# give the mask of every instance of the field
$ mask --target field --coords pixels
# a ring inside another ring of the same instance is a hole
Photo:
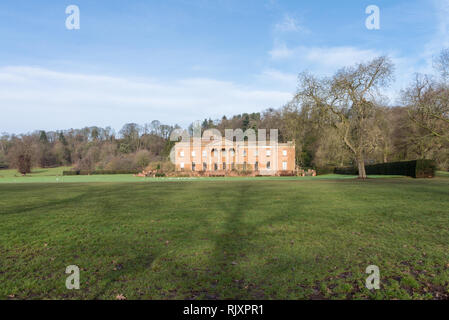
[[[116,299],[118,294],[130,299],[328,299],[449,299],[449,177],[442,175],[434,179],[389,178],[358,181],[352,177],[332,176],[318,178],[210,179],[182,180],[136,178],[131,176],[92,176],[60,177],[58,169],[41,170],[28,177],[18,177],[10,170],[0,171],[0,299]],[[68,290],[65,286],[67,265],[78,265],[81,270],[81,290]],[[366,269],[371,264],[380,268],[381,289],[372,291],[365,288]]]

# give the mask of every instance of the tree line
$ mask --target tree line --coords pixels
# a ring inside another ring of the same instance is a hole
[[[365,178],[365,164],[418,159],[434,159],[441,170],[449,170],[449,50],[443,50],[434,62],[436,72],[432,75],[416,74],[412,83],[400,93],[400,104],[393,107],[387,105],[385,93],[391,84],[394,74],[394,65],[388,57],[382,56],[369,61],[340,69],[331,76],[323,77],[304,72],[299,75],[297,92],[292,100],[284,106],[250,114],[246,113],[214,120],[205,118],[201,124],[202,130],[215,128],[224,134],[224,129],[268,129],[278,129],[281,142],[294,141],[296,145],[296,161],[299,168],[357,166],[360,177]],[[63,165],[72,166],[81,170],[131,170],[144,168],[153,162],[167,161],[173,143],[169,138],[171,133],[180,126],[165,125],[156,120],[148,124],[140,125],[134,123],[126,124],[117,134],[110,128],[92,127],[51,132],[39,131],[29,134],[15,135],[3,134],[0,140],[0,167],[18,168],[22,173],[29,172],[32,166],[47,167]],[[192,131],[193,123],[188,129]]]
[[[15,135],[3,134],[0,139],[0,167],[16,168],[22,173],[31,173],[31,167],[40,167],[73,166],[79,170],[91,171],[96,169],[111,170],[139,170],[144,168],[152,162],[162,161],[168,157],[171,148],[169,137],[172,131],[181,127],[162,124],[156,120],[144,125],[133,123],[125,124],[118,134],[111,128],[89,127],[81,129],[74,129],[48,132],[44,131],[38,131],[28,134]]]

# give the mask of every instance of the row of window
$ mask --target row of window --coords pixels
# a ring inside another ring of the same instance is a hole
[[[207,151],[203,150],[202,153],[203,158],[206,158],[207,156]],[[266,155],[267,157],[271,156],[271,150],[266,150]],[[212,156],[215,156],[215,153],[219,151],[217,149],[213,149],[211,153],[212,153]],[[230,151],[230,155],[233,157],[235,154],[235,152],[232,148]],[[192,150],[191,154],[192,158],[196,156],[196,152]],[[224,149],[222,149],[222,156],[226,156],[226,150]],[[287,156],[287,150],[283,150],[282,152],[283,156]],[[180,151],[180,157],[184,157],[184,151]],[[243,152],[243,156],[247,156],[247,150],[244,150]],[[255,150],[254,156],[258,156],[258,150]]]
[[[217,163],[213,163],[213,170],[218,172],[219,168],[219,167]],[[196,171],[196,163],[192,161],[191,165],[192,171]],[[207,163],[203,161],[202,171],[207,171]],[[254,167],[255,171],[259,171],[259,163],[255,161],[255,165]],[[283,170],[287,170],[287,162],[282,162],[282,168]],[[222,162],[222,170],[227,170],[227,166],[226,162]],[[271,169],[271,163],[269,160],[266,164],[266,169]],[[243,164],[243,170],[247,170],[247,164],[245,161]],[[183,169],[185,168],[185,165],[182,161],[180,164],[180,168]],[[235,163],[231,163],[231,170],[235,170]]]

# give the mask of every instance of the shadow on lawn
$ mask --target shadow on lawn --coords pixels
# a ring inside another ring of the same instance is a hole
[[[222,233],[210,236],[214,241],[214,249],[210,256],[209,268],[215,272],[215,283],[211,283],[206,295],[205,299],[266,299],[270,297],[264,292],[263,286],[269,285],[271,276],[279,272],[292,272],[292,265],[296,263],[298,257],[292,256],[286,260],[270,262],[264,265],[257,265],[253,267],[242,267],[243,262],[247,265],[247,256],[255,251],[252,246],[266,233],[260,232],[260,228],[275,223],[288,223],[289,215],[284,213],[297,207],[293,201],[285,211],[274,212],[266,219],[262,220],[255,225],[244,221],[245,215],[254,203],[250,200],[254,198],[252,193],[260,191],[251,184],[242,184],[237,187],[238,198],[222,207],[227,214]],[[249,283],[245,278],[250,275],[254,278],[258,278],[257,282]],[[265,245],[269,245],[269,239],[264,238]],[[260,252],[260,247],[256,250]]]
[[[1,215],[19,214],[26,213],[32,211],[44,209],[54,210],[61,207],[64,207],[72,203],[77,203],[85,199],[87,193],[83,193],[76,196],[63,199],[54,201],[49,201],[42,205],[36,205],[32,204],[22,205],[11,207],[7,210],[1,212]]]

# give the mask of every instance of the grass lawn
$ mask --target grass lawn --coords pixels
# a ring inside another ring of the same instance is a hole
[[[77,176],[62,176],[63,170],[70,170],[70,167],[61,167],[57,168],[39,168],[33,169],[31,174],[23,176],[14,169],[4,170],[0,170],[0,184],[5,183],[76,183],[109,182],[162,182],[185,181],[230,181],[275,180],[279,181],[294,180],[308,181],[306,180],[353,179],[357,176],[331,174],[315,177],[232,177],[225,177],[221,178],[215,177],[211,178],[203,177],[192,177],[180,178],[176,177],[166,178],[157,178],[135,177],[129,174],[101,175],[95,175],[89,176],[85,175]],[[369,178],[396,178],[399,176],[376,176],[374,175]]]
[[[244,179],[158,180],[166,183],[97,182],[89,183],[39,183],[39,179],[55,179],[55,174],[38,177],[0,177],[0,193],[0,299],[38,299],[42,298],[87,299],[114,299],[119,293],[130,299],[298,299],[345,298],[366,299],[387,298],[440,299],[449,297],[449,178],[443,177],[427,180],[407,178],[356,180],[349,177],[338,179],[332,176],[320,179]],[[375,264],[381,269],[381,290],[369,291],[364,287],[366,266]],[[67,265],[78,265],[81,270],[81,290],[67,290],[65,286]],[[38,179],[35,183],[12,183],[7,179],[22,179]]]

